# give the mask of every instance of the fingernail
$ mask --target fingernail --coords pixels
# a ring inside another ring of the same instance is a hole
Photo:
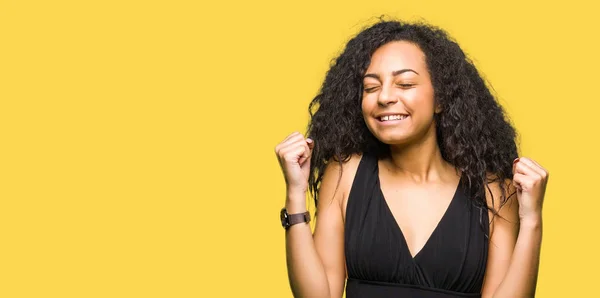
[[[312,139],[308,138],[305,140],[310,143],[314,142],[313,141]]]

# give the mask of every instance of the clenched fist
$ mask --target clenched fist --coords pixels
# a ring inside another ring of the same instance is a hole
[[[310,171],[310,162],[312,150],[314,144],[313,140],[306,138],[299,132],[295,132],[291,134],[275,147],[275,151],[284,176],[287,188],[287,192],[304,196],[304,195],[308,188],[308,178]]]
[[[547,183],[549,175],[548,171],[546,170],[533,160],[528,158],[521,157],[516,159],[513,164],[513,184],[517,191],[517,198],[519,202],[519,216],[521,221],[531,219],[535,221],[541,217],[542,207]]]

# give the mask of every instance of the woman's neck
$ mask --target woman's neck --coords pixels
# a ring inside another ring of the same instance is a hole
[[[454,167],[443,159],[434,132],[433,136],[429,136],[425,138],[420,142],[404,145],[390,145],[390,156],[384,163],[386,168],[390,174],[406,177],[417,183],[425,183],[431,181],[436,181],[445,180],[450,171],[454,171]]]

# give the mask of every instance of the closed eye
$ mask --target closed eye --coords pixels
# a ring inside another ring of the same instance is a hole
[[[368,93],[374,92],[378,87],[373,87],[369,88],[365,88],[364,91]]]
[[[395,84],[398,86],[404,89],[408,89],[411,88],[417,84]],[[363,90],[368,93],[369,93],[373,92],[377,90],[378,86],[374,87],[366,88]]]
[[[410,88],[416,85],[417,84],[398,84],[396,85],[402,88]]]

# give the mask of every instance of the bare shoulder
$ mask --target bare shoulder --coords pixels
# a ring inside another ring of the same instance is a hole
[[[325,207],[335,202],[337,206],[341,208],[345,219],[345,208],[347,203],[347,199],[353,183],[362,155],[363,154],[353,154],[346,159],[340,162],[336,160],[332,159],[329,160],[325,169],[319,192],[319,208]]]
[[[490,224],[490,234],[493,234],[494,227],[498,221],[503,221],[505,224],[518,225],[518,203],[515,189],[510,179],[506,179],[502,182],[498,181],[487,183],[485,189],[487,206],[493,210],[489,211],[491,221]],[[488,174],[488,179],[492,180],[495,176],[492,174]],[[493,209],[497,212],[494,216]]]

